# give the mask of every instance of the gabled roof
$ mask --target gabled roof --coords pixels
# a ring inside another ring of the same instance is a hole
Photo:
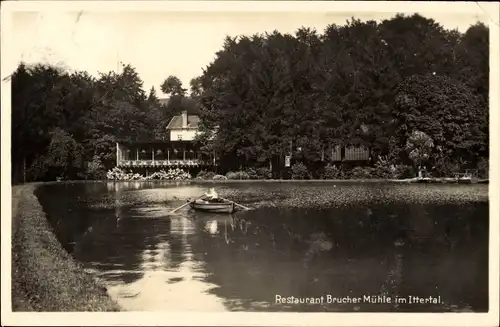
[[[170,130],[173,129],[182,129],[182,115],[178,115],[173,117],[169,123],[166,128]],[[198,129],[199,119],[200,118],[196,115],[188,115],[188,124],[187,128],[190,129]]]

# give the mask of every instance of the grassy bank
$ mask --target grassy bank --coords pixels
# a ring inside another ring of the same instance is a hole
[[[14,185],[12,191],[12,311],[118,311],[119,307],[108,296],[105,288],[99,285],[97,281],[89,274],[83,271],[83,267],[68,254],[62,247],[52,230],[34,192],[37,184]]]

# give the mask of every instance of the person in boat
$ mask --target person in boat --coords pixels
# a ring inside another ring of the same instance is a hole
[[[218,196],[218,195],[214,188],[210,188],[209,192],[205,193],[205,200],[212,203],[218,203],[223,202]]]

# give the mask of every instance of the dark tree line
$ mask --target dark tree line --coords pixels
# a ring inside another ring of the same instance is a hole
[[[444,175],[459,166],[475,167],[488,158],[489,29],[481,23],[474,24],[464,33],[445,29],[433,20],[418,15],[408,16],[398,15],[380,23],[373,21],[363,22],[353,19],[343,26],[329,25],[322,34],[307,28],[301,28],[293,35],[276,32],[268,34],[226,38],[223,47],[199,79],[198,92],[202,106],[201,117],[205,133],[200,140],[206,147],[227,155],[235,165],[256,164],[266,165],[271,159],[291,153],[305,163],[314,164],[321,160],[324,149],[336,145],[361,145],[370,147],[374,161],[379,155],[388,156],[392,164],[411,164],[411,157],[406,149],[408,141],[413,132],[422,132],[431,139],[433,147],[426,164]],[[211,131],[217,127],[215,136]]]
[[[84,72],[69,73],[55,67],[44,65],[29,66],[21,63],[11,77],[12,86],[12,177],[14,182],[40,180],[102,178],[107,170],[115,167],[116,153],[116,140],[132,141],[162,139],[166,137],[165,128],[173,115],[184,109],[193,112],[197,110],[195,101],[187,96],[186,92],[180,93],[172,89],[163,89],[170,97],[168,103],[161,103],[153,87],[147,95],[143,89],[143,83],[134,68],[129,65],[124,65],[120,73],[110,72],[95,78]]]
[[[276,32],[262,35],[227,37],[215,60],[207,66],[202,75],[192,80],[187,91],[176,76],[168,76],[161,86],[161,90],[169,95],[168,103],[160,101],[153,87],[147,94],[138,73],[129,65],[123,66],[121,73],[111,72],[94,77],[85,72],[68,73],[52,66],[20,64],[12,76],[12,181],[29,181],[62,178],[98,178],[115,165],[115,140],[159,140],[166,136],[165,128],[172,116],[184,109],[200,115],[203,134],[199,141],[207,151],[218,151],[227,170],[239,166],[266,166],[276,158],[292,152],[294,157],[308,165],[322,164],[323,152],[335,145],[363,145],[372,149],[372,159],[384,154],[392,164],[410,164],[416,155],[422,163],[444,175],[459,166],[477,167],[488,160],[489,68],[489,29],[481,23],[473,25],[464,33],[445,29],[434,21],[418,15],[408,16],[399,15],[383,22],[351,20],[342,26],[329,25],[322,34],[307,28],[301,28],[293,35]],[[423,155],[420,143],[432,145]]]

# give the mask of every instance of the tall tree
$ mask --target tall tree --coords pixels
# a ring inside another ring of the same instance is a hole
[[[478,55],[476,64],[467,63],[468,43],[482,45],[480,54],[487,53],[487,29],[480,25],[472,27],[464,36],[456,31],[448,31],[433,20],[417,15],[408,16],[398,15],[379,24],[373,21],[363,22],[353,19],[343,26],[329,25],[323,35],[317,35],[313,29],[302,28],[292,35],[275,32],[262,35],[227,37],[215,59],[192,84],[197,86],[201,107],[202,129],[207,134],[200,139],[207,147],[246,161],[266,162],[276,156],[302,147],[301,153],[294,153],[295,157],[310,162],[318,161],[326,147],[337,145],[366,145],[379,154],[396,154],[390,157],[397,162],[409,160],[404,148],[411,129],[404,131],[410,120],[413,128],[427,123],[423,130],[436,140],[437,148],[468,158],[487,155],[487,117],[485,107],[475,108],[477,95],[485,91],[478,87],[486,84],[485,74],[473,87],[474,79],[465,80],[468,71],[484,70],[488,63],[486,55]],[[411,104],[401,100],[410,94],[419,103]],[[419,113],[416,118],[407,113],[409,106]],[[464,92],[462,97],[453,96],[452,92]],[[423,111],[426,105],[436,111]],[[434,100],[440,97],[447,99],[438,103]],[[456,125],[462,125],[461,130],[454,129]],[[430,83],[427,89],[423,88],[425,83]],[[446,160],[454,160],[449,154]]]
[[[468,162],[475,162],[486,151],[487,139],[480,126],[484,123],[478,108],[478,96],[474,94],[470,88],[451,78],[430,74],[425,75],[415,75],[407,79],[397,89],[397,101],[395,109],[395,117],[397,125],[396,133],[403,144],[413,130],[418,129],[431,137],[440,155],[451,161],[462,160]]]
[[[197,77],[190,80],[190,95],[191,97],[196,99],[200,97],[203,91],[201,77]]]
[[[182,83],[178,77],[171,75],[164,80],[164,81],[161,86],[162,93],[163,92],[171,96],[181,96],[181,97],[185,96],[187,90],[182,87]]]

